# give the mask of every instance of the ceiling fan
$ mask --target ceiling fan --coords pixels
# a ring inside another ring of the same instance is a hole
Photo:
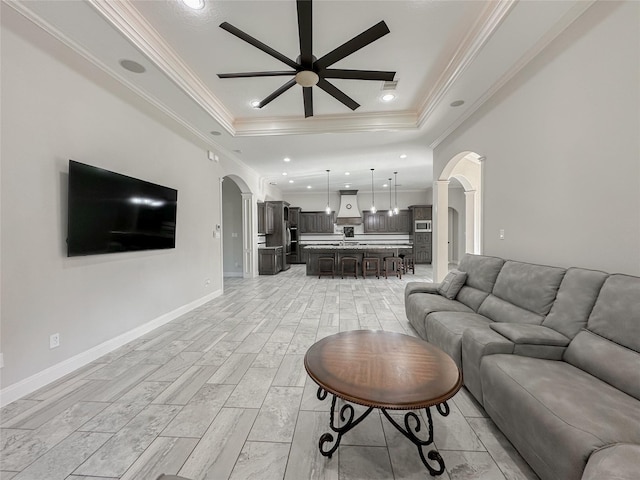
[[[385,22],[380,22],[318,59],[312,54],[312,0],[296,0],[300,49],[300,56],[294,61],[227,22],[220,23],[220,27],[292,68],[294,70],[218,74],[218,78],[238,78],[280,76],[295,76],[261,101],[256,108],[262,108],[296,84],[302,86],[305,118],[313,116],[313,86],[317,86],[352,110],[357,109],[360,105],[326,79],[344,79],[390,81],[394,80],[395,72],[366,70],[332,69],[328,67],[391,32]]]

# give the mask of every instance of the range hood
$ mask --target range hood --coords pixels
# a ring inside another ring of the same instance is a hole
[[[357,190],[340,190],[341,199],[340,206],[337,216],[336,223],[338,225],[359,225],[362,223],[362,219],[357,199]]]

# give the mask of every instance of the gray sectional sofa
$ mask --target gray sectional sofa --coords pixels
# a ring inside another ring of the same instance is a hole
[[[577,268],[567,269],[526,263],[479,255],[466,255],[457,268],[467,278],[454,299],[439,294],[440,284],[416,282],[406,284],[405,305],[407,317],[419,336],[447,352],[462,370],[465,385],[537,474],[544,480],[640,479],[640,278]]]

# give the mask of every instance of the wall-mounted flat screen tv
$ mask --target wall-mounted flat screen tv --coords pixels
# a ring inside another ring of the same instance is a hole
[[[69,160],[68,202],[68,229],[67,244],[69,257],[132,251],[175,248],[177,200],[177,190],[74,161]]]

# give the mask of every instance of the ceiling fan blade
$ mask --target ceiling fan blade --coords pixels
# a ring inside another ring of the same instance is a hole
[[[322,70],[382,37],[390,32],[385,22],[382,21],[358,35],[317,60],[314,64],[317,69]]]
[[[305,118],[313,116],[313,98],[312,87],[303,87],[303,92],[304,110]]]
[[[295,69],[297,70],[301,67],[297,63],[270,47],[232,25],[227,22],[220,23],[221,28],[259,49],[271,56],[277,59]]]
[[[296,84],[295,79],[292,79],[286,83],[275,91],[259,103],[258,108],[261,108],[265,106],[273,100],[292,87]]]
[[[297,71],[267,71],[263,72],[250,72],[236,73],[232,73],[216,74],[220,78],[236,78],[259,77],[284,76],[292,75],[296,75]]]
[[[323,78],[321,78],[316,85],[327,93],[332,96],[352,110],[357,109],[360,105],[347,95],[336,87]]]
[[[311,69],[313,63],[312,46],[312,5],[311,0],[297,0],[298,28],[299,32],[300,52],[300,62],[304,69]]]
[[[396,72],[383,71],[363,70],[335,69],[325,69],[318,73],[321,77],[326,78],[352,79],[365,80],[393,81]]]

